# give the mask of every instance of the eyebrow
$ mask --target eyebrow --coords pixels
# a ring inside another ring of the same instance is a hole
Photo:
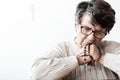
[[[100,30],[96,30],[94,31],[104,32],[105,33],[106,31],[107,30],[103,31],[102,29]],[[93,29],[87,26],[83,26],[83,27],[87,27],[91,29]],[[82,25],[81,24],[81,26],[82,26]],[[95,26],[94,25],[94,27],[95,27]]]

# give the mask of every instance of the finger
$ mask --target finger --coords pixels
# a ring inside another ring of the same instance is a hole
[[[86,47],[86,54],[89,55],[90,55],[90,45],[89,43]]]
[[[84,63],[87,63],[91,61],[91,57],[89,56],[84,56],[83,59]]]
[[[90,62],[91,60],[90,56],[82,56],[84,57],[80,57],[80,60],[81,64],[85,64]]]
[[[82,65],[87,63],[91,61],[91,60],[90,56],[79,56],[78,54],[77,58],[79,62],[79,65]]]
[[[99,56],[99,51],[96,45],[92,44],[91,46],[90,44],[90,55],[94,58],[92,59],[97,60]]]
[[[78,51],[77,55],[81,56],[84,55],[84,48],[83,47],[79,50],[81,51]]]

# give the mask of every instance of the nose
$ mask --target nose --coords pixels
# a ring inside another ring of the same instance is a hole
[[[94,33],[90,33],[92,34],[88,35],[88,37],[87,37],[89,41],[89,43],[95,43],[95,38]]]

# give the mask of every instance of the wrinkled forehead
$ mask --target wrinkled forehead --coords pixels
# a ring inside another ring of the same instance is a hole
[[[102,28],[101,25],[97,24],[96,25],[94,21],[93,23],[91,16],[88,14],[87,14],[83,16],[81,20],[80,25],[89,27],[93,29],[94,30],[99,30],[106,31],[106,29]]]

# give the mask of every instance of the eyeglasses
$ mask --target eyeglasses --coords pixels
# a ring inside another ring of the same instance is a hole
[[[107,33],[104,33],[106,32],[96,30],[94,31],[90,28],[86,26],[81,26],[81,33],[82,33],[88,36],[89,35],[93,32],[95,37],[97,38],[101,38],[105,37]]]

